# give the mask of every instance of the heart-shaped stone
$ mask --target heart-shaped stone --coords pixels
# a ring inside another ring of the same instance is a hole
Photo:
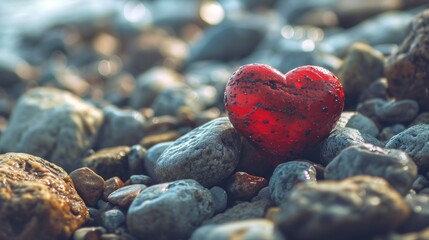
[[[240,67],[232,76],[226,87],[224,99],[226,109],[230,120],[234,127],[258,149],[267,155],[268,159],[275,165],[282,161],[288,160],[299,157],[305,152],[312,148],[327,136],[340,116],[344,106],[344,94],[342,86],[336,76],[326,69],[315,66],[304,66],[293,69],[284,75],[277,70],[267,65],[259,64],[251,64]]]

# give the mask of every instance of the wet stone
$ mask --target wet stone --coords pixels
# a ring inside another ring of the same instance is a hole
[[[101,220],[102,226],[106,228],[108,230],[106,231],[112,232],[120,226],[124,224],[125,224],[126,217],[124,213],[121,211],[117,209],[113,209],[106,211],[101,214]]]
[[[173,144],[173,141],[166,141],[168,142],[163,142],[156,144],[148,149],[148,150],[144,159],[144,167],[146,171],[149,176],[156,180],[156,175],[155,177],[154,169],[156,162],[161,154],[163,153],[166,148]]]
[[[384,145],[378,140],[370,135],[364,133],[364,134],[360,133],[358,130],[346,127],[342,128],[337,128],[332,131],[328,137],[328,138],[321,142],[321,150],[320,155],[322,164],[326,165],[330,162],[344,149],[350,146],[355,145],[365,145],[372,146],[370,145],[380,146]]]
[[[386,144],[386,148],[390,148],[397,149],[401,150],[407,153],[414,161],[418,167],[419,172],[426,172],[429,168],[429,145],[427,144],[429,137],[429,124],[422,124],[413,126],[399,133],[391,138]]]
[[[76,96],[68,92],[52,88],[34,88],[21,96],[17,104],[14,108],[7,127],[0,138],[0,152],[26,152],[47,159],[63,168],[69,172],[81,166],[81,158],[88,149],[94,144],[96,135],[103,119],[103,115],[101,111],[85,102]]]
[[[428,23],[429,21],[429,10],[425,10],[414,18],[408,30],[408,35],[404,40],[398,50],[388,58],[386,66],[386,74],[389,84],[389,91],[396,99],[415,99],[423,110],[429,110],[429,94],[427,93],[429,84],[429,77],[427,69],[427,60],[429,41],[429,36],[426,34],[429,29]]]
[[[272,207],[274,204],[272,201],[264,199],[252,202],[245,202],[239,203],[232,207],[227,209],[225,212],[218,214],[204,222],[204,225],[213,224],[220,224],[242,220],[252,219],[257,218],[263,218],[268,208]]]
[[[97,149],[100,149],[117,146],[122,146],[124,145],[129,146],[138,143],[144,135],[143,128],[146,120],[139,112],[130,110],[124,110],[111,106],[103,108],[104,120],[99,133],[98,138]]]
[[[124,184],[122,180],[118,177],[114,177],[107,179],[105,182],[105,187],[103,193],[103,199],[106,200],[107,200],[108,196],[113,192],[124,186]]]
[[[187,239],[197,227],[205,220],[209,218],[213,215],[215,206],[211,192],[194,180],[179,180],[177,181],[155,185],[149,187],[139,194],[132,203],[128,211],[127,218],[127,223],[130,233],[139,239]]]
[[[394,149],[385,149],[373,147],[369,148],[362,146],[350,146],[341,152],[326,166],[324,174],[325,179],[330,180],[342,180],[352,176],[365,175],[384,178],[390,185],[404,196],[411,188],[413,183],[417,176],[417,167],[414,162],[405,152]]]
[[[107,148],[96,152],[93,154],[83,159],[83,166],[87,167],[95,172],[105,179],[108,179],[116,176],[124,180],[128,179],[130,175],[128,163],[128,155],[132,149],[127,146],[119,146],[117,147]]]
[[[367,100],[378,98],[380,99],[387,100],[388,98],[387,87],[387,81],[385,78],[381,78],[371,83],[367,88],[362,91],[359,97],[358,102],[363,102]]]
[[[400,124],[393,124],[395,125],[384,127],[378,137],[381,141],[387,142],[388,141],[394,136],[405,130],[406,128],[404,125]]]
[[[285,202],[281,205],[281,210],[276,219],[276,224],[279,230],[289,239],[368,239],[378,233],[383,233],[389,230],[394,229],[402,223],[408,217],[410,210],[405,201],[398,192],[392,189],[386,181],[381,178],[365,176],[351,177],[343,181],[324,181],[314,184],[302,184],[293,190]]]
[[[251,219],[253,220],[248,220],[230,223],[209,225],[205,225],[197,229],[191,236],[190,240],[199,240],[203,239],[208,240],[226,240],[230,239],[239,240],[260,239],[267,240],[281,240],[284,238],[274,230],[274,226],[273,222],[265,219]]]
[[[89,219],[89,215],[88,210],[83,201],[74,188],[72,180],[63,169],[41,158],[27,154],[19,153],[7,153],[0,156],[0,203],[0,220],[1,224],[0,239],[39,239],[43,240],[60,239],[68,239],[77,228]]]
[[[103,178],[97,174],[87,167],[83,167],[75,170],[69,174],[72,179],[77,192],[88,206],[95,206],[101,195],[105,187],[105,182]]]
[[[83,227],[85,228],[80,228],[73,233],[73,240],[98,240],[100,239],[102,234],[106,233],[106,229],[102,227]]]
[[[416,232],[424,229],[429,227],[429,195],[425,194],[418,194],[411,197],[407,197],[406,200],[407,203],[410,207],[411,213],[407,220],[399,227],[399,232]]]
[[[374,137],[377,137],[379,133],[379,130],[376,124],[369,118],[361,114],[357,113],[352,116],[351,116],[349,120],[345,126],[346,127],[357,129],[360,133],[365,133]]]
[[[227,181],[226,190],[231,198],[237,200],[248,200],[255,196],[259,191],[262,188],[268,185],[268,181],[265,178],[251,175],[245,172],[235,172]]]
[[[228,201],[228,197],[227,193],[223,188],[216,186],[213,187],[209,189],[212,194],[214,202],[215,208],[214,214],[218,213],[222,212],[226,209]]]
[[[153,179],[151,177],[144,175],[132,175],[129,180],[130,182],[130,184],[142,184],[148,186],[153,184]]]
[[[279,206],[285,199],[292,189],[296,186],[302,183],[313,182],[317,182],[316,175],[316,170],[312,164],[308,162],[298,161],[290,161],[277,166],[269,182],[270,198]]]
[[[405,123],[410,121],[415,118],[419,111],[419,106],[417,102],[413,100],[406,99],[402,100],[386,102],[385,104],[378,107],[375,112],[376,116],[382,121],[386,123]]]
[[[117,205],[124,208],[128,208],[130,206],[132,202],[143,190],[147,188],[147,186],[142,184],[135,184],[131,185],[125,186],[111,193],[107,198],[109,202],[115,205]]]
[[[155,162],[154,171],[157,180],[163,182],[182,179],[195,179],[205,187],[209,187],[213,186],[232,174],[238,163],[240,152],[240,136],[227,118],[223,118],[219,118],[194,129],[178,139],[166,149],[164,151]]]

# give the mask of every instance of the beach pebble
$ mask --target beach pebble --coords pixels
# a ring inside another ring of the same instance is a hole
[[[429,145],[428,141],[429,137],[429,124],[422,124],[413,126],[399,133],[391,138],[386,144],[386,148],[391,148],[401,150],[407,153],[414,161],[418,167],[419,172],[426,172],[429,168]]]
[[[148,186],[153,184],[153,179],[150,177],[146,175],[132,175],[129,180],[130,184],[143,184]]]
[[[269,183],[270,196],[273,201],[279,206],[284,200],[293,188],[297,185],[308,182],[316,182],[316,170],[312,164],[308,162],[300,161],[292,161],[284,163],[277,166],[274,171]]]
[[[149,239],[187,239],[197,227],[205,220],[211,217],[214,212],[214,202],[211,192],[194,180],[189,179],[154,185],[149,187],[139,194],[132,203],[128,211],[127,218],[127,225],[131,234],[140,239],[144,238]]]
[[[111,177],[105,181],[105,187],[103,193],[103,199],[106,200],[107,200],[108,196],[113,192],[124,186],[124,184],[122,180],[118,177]]]
[[[107,229],[107,231],[112,232],[120,226],[124,224],[126,219],[126,217],[124,213],[121,210],[117,209],[112,209],[101,213],[101,223],[103,227]]]
[[[265,178],[248,174],[249,173],[237,171],[227,180],[226,189],[228,196],[235,200],[248,200],[257,195],[260,189],[268,185],[268,181]]]
[[[218,186],[215,186],[209,189],[212,194],[214,202],[215,208],[215,209],[214,213],[216,214],[222,212],[226,209],[228,201],[228,195],[226,191],[222,188]]]
[[[191,88],[184,84],[173,87],[169,87],[159,92],[159,93],[154,101],[151,106],[151,108],[154,112],[155,116],[167,115],[176,116],[183,107],[190,110],[194,113],[201,111],[202,105],[198,98],[197,93]]]
[[[154,171],[157,180],[163,182],[184,179],[195,179],[205,187],[209,187],[213,186],[232,174],[238,163],[241,145],[240,142],[240,136],[226,117],[222,117],[211,121],[201,126],[194,129],[178,139],[166,149],[164,151],[155,162]]]
[[[155,181],[156,179],[154,169],[156,162],[161,154],[163,153],[166,148],[173,144],[173,141],[165,141],[167,142],[163,142],[156,144],[148,149],[146,154],[144,158],[144,168],[148,175],[154,179]]]
[[[105,182],[103,178],[87,167],[83,167],[75,170],[69,174],[73,182],[76,190],[81,197],[88,206],[95,206],[101,195],[105,187]]]
[[[403,124],[393,124],[395,125],[388,126],[383,128],[378,137],[381,141],[386,142],[392,138],[394,136],[407,129],[406,128]]]
[[[360,176],[356,177],[352,177],[342,181],[324,181],[314,184],[301,184],[292,191],[287,199],[281,206],[281,210],[277,217],[276,222],[277,228],[289,239],[352,239],[359,235],[359,239],[369,239],[374,235],[378,233],[384,233],[390,229],[394,229],[406,220],[409,215],[410,210],[405,201],[397,191],[393,190],[385,180],[381,178],[365,176]]]
[[[375,113],[378,118],[382,121],[386,123],[405,123],[410,121],[414,119],[417,115],[419,111],[419,106],[417,102],[413,100],[407,99],[403,99],[405,100],[391,101],[387,102],[384,104],[377,107]]]
[[[58,239],[68,239],[76,229],[89,219],[89,215],[88,210],[83,201],[74,188],[72,180],[66,172],[61,168],[41,158],[27,154],[21,153],[8,153],[0,155],[0,199],[0,220],[1,224],[0,239],[39,239],[43,240]],[[19,222],[19,228],[16,227]]]
[[[359,113],[357,113],[352,115],[345,126],[351,128],[356,129],[363,134],[367,134],[373,136],[373,137],[377,137],[379,133],[379,130],[376,124],[369,118]]]
[[[124,208],[128,208],[131,204],[134,199],[145,189],[147,188],[147,186],[142,184],[135,184],[126,186],[123,187],[118,189],[110,194],[109,195],[107,199],[108,201],[109,202],[120,207]]]
[[[364,89],[362,91],[359,96],[358,102],[360,103],[370,99],[379,98],[384,100],[388,100],[388,96],[387,87],[388,89],[387,83],[387,79],[385,78],[379,78]]]
[[[68,92],[52,88],[34,88],[23,95],[19,100],[12,113],[7,127],[0,138],[0,152],[23,152],[32,154],[47,159],[63,168],[69,172],[81,166],[81,158],[88,149],[94,144],[97,132],[101,125],[103,120],[103,115],[100,110],[85,102],[76,96]]]
[[[330,180],[342,180],[352,176],[365,175],[384,178],[396,190],[403,195],[407,194],[417,176],[417,167],[413,161],[405,152],[394,149],[389,150],[375,147],[369,148],[362,146],[350,146],[342,151],[326,166],[324,174],[325,179]]]
[[[425,194],[416,194],[418,195],[408,197],[405,199],[411,210],[411,213],[407,220],[399,228],[400,232],[417,232],[429,227],[429,195]]]

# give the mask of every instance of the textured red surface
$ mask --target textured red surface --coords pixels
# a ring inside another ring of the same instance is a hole
[[[313,147],[327,136],[340,116],[344,106],[344,93],[340,82],[334,74],[323,68],[315,66],[304,66],[293,69],[284,75],[277,70],[267,65],[259,64],[250,64],[241,67],[232,75],[226,87],[225,94],[225,106],[230,120],[234,127],[258,149],[268,155],[269,159],[275,165],[280,162],[298,157],[305,151]]]

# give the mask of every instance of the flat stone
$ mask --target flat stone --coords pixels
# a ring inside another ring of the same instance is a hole
[[[407,194],[411,188],[413,183],[417,176],[417,167],[412,159],[404,152],[396,149],[368,148],[364,146],[350,146],[341,152],[326,166],[324,174],[325,179],[334,180],[342,180],[352,176],[365,175],[384,178],[396,190],[403,195]]]
[[[360,176],[356,177],[352,177],[342,181],[324,181],[314,184],[301,184],[293,190],[286,201],[282,204],[280,213],[278,215],[276,221],[277,228],[283,233],[286,238],[297,239],[371,239],[372,236],[378,233],[383,233],[394,229],[406,220],[409,215],[410,210],[405,201],[397,191],[393,190],[385,180],[381,178],[365,176]]]
[[[211,217],[214,212],[214,203],[211,192],[194,180],[182,180],[156,185],[149,187],[139,194],[132,203],[128,211],[127,218],[127,225],[130,233],[139,239],[187,239],[197,227],[205,220]]]
[[[105,187],[105,182],[103,178],[97,174],[87,167],[83,167],[75,170],[69,174],[72,179],[77,192],[88,206],[95,206],[101,195]]]
[[[155,163],[154,172],[157,180],[163,182],[182,179],[194,179],[201,183],[204,187],[209,187],[213,186],[232,174],[238,163],[240,152],[240,136],[226,117],[222,117],[212,121],[194,129],[178,139],[166,149],[164,150]]]
[[[114,177],[118,177],[124,181],[128,179],[130,175],[128,161],[128,155],[132,149],[127,146],[119,146],[117,147],[107,148],[96,152],[93,154],[83,159],[82,164],[95,172],[105,179],[108,179]]]
[[[147,186],[142,184],[135,184],[131,185],[125,186],[111,193],[107,198],[109,202],[115,205],[119,206],[123,208],[128,208],[136,197],[145,189],[147,188]]]
[[[7,153],[0,156],[0,203],[0,220],[1,224],[0,239],[39,239],[43,240],[60,239],[68,239],[77,228],[89,219],[89,215],[88,210],[83,201],[74,188],[72,180],[63,169],[41,158],[22,153]]]
[[[0,138],[0,152],[23,152],[31,154],[47,159],[63,168],[69,172],[81,166],[81,158],[88,149],[92,147],[95,142],[96,134],[103,120],[103,115],[101,111],[74,95],[68,92],[52,88],[34,88],[21,96],[14,109],[11,116],[7,127]]]

